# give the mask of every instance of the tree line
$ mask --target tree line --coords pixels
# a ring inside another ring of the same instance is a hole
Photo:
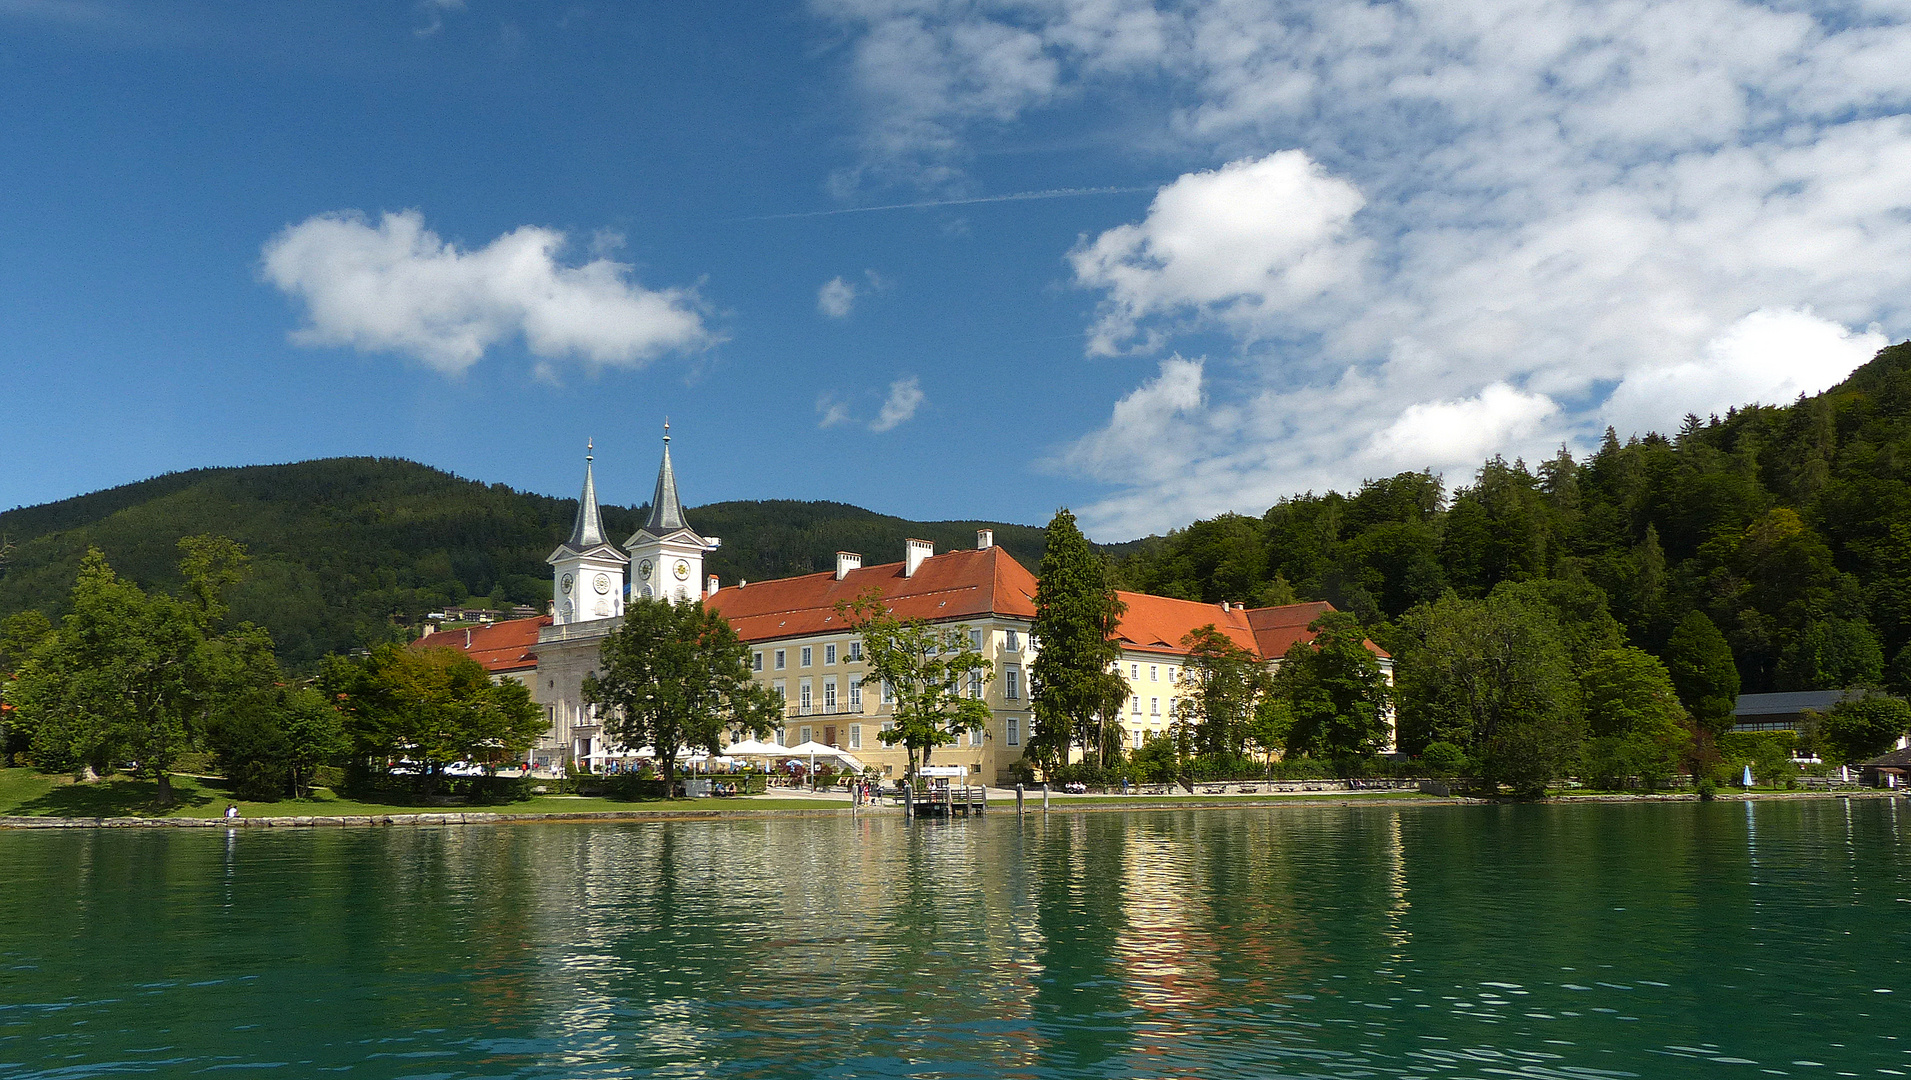
[[[317,676],[293,678],[280,667],[266,629],[232,617],[227,596],[247,578],[252,563],[244,548],[227,538],[202,534],[177,541],[179,590],[149,592],[116,572],[96,547],[84,554],[58,623],[34,609],[0,620],[0,764],[24,764],[96,778],[123,771],[155,780],[160,805],[173,802],[172,778],[186,762],[202,760],[230,780],[237,796],[257,801],[310,794],[320,768],[358,762],[400,767],[426,795],[455,761],[498,765],[519,756],[545,728],[543,712],[518,682],[493,683],[484,667],[456,650],[417,650],[387,643],[351,656],[327,655]]]

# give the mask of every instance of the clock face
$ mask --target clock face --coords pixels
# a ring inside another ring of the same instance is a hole
[[[569,574],[564,574],[561,580],[561,588],[562,592],[568,595],[572,592],[574,584],[573,577]]]
[[[673,573],[677,579],[682,580],[687,578],[690,571],[689,564],[685,561],[680,559],[675,564],[673,568]]]
[[[650,578],[653,568],[652,563],[648,560],[644,560],[639,564],[638,571],[640,577],[646,580]]]
[[[600,573],[595,577],[593,584],[595,591],[600,594],[608,593],[610,586],[610,580],[606,574]]]

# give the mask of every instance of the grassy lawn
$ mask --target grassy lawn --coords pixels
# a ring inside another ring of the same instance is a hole
[[[0,816],[112,817],[129,816],[219,817],[232,799],[220,780],[180,776],[173,777],[174,806],[162,809],[157,805],[155,782],[118,776],[94,783],[75,783],[70,776],[50,775],[28,768],[0,768]],[[763,795],[716,799],[681,799],[634,802],[591,797],[551,795],[518,802],[475,806],[394,805],[357,802],[319,788],[312,798],[263,802],[237,801],[243,817],[387,815],[474,812],[561,814],[633,811],[816,810],[844,808],[848,805]]]

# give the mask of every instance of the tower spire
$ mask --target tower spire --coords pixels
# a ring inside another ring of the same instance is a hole
[[[662,461],[648,517],[641,531],[660,537],[688,527],[679,498],[669,448],[669,423],[667,417],[664,426]]]
[[[594,438],[587,440],[586,473],[573,532],[567,545],[578,552],[605,544],[601,520],[601,514],[595,493],[592,462],[594,458]]]

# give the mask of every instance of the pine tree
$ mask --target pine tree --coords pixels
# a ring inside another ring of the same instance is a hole
[[[1116,598],[1106,562],[1078,529],[1073,514],[1063,507],[1047,527],[1045,551],[1041,562],[1032,635],[1040,647],[1030,672],[1034,725],[1028,753],[1046,766],[1065,763],[1071,745],[1104,752],[1109,741],[1102,729],[1129,690],[1112,667],[1120,658],[1120,646],[1114,635],[1125,606]]]

